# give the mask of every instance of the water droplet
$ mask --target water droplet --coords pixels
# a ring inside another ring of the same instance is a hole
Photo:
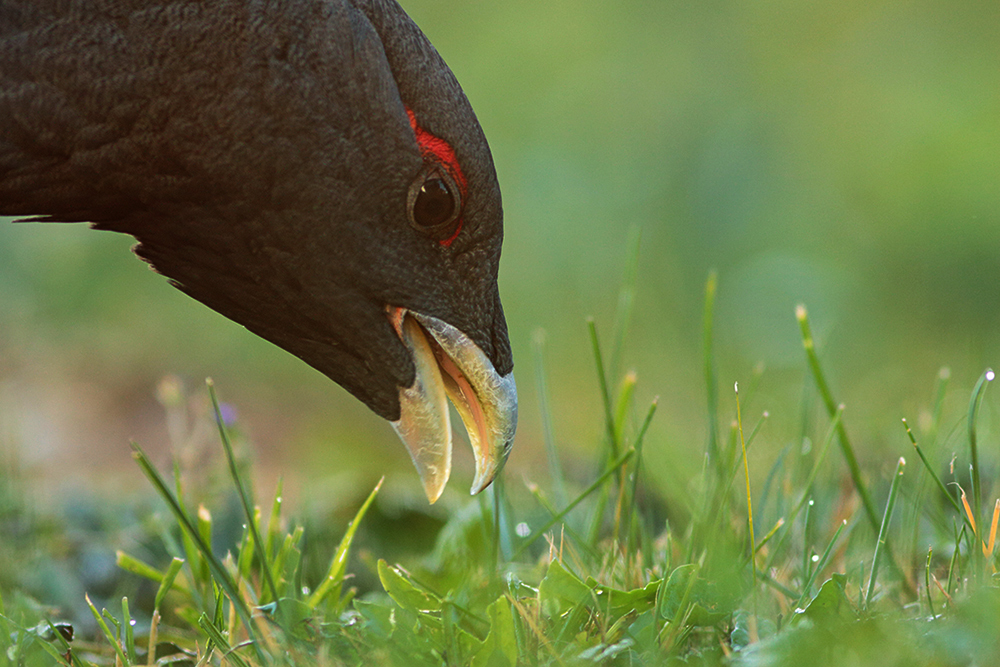
[[[531,531],[529,525],[525,522],[520,522],[515,526],[515,531],[518,536],[523,538],[529,536]]]
[[[814,563],[818,562],[820,560],[820,556],[817,554],[813,554],[812,558],[811,556],[811,561]]]
[[[135,619],[130,619],[129,624],[130,626],[135,627],[137,623]]]

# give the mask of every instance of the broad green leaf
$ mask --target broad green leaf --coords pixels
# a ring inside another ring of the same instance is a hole
[[[751,638],[750,613],[745,610],[739,610],[733,616],[733,627],[730,633],[730,641],[733,648],[737,650],[742,650],[750,644]]]
[[[846,619],[854,617],[853,609],[845,593],[846,575],[838,573],[832,575],[830,579],[825,582],[817,593],[805,608],[795,610],[795,614],[792,618],[792,623],[803,618],[808,618],[813,621],[825,621],[837,619]]]
[[[612,618],[617,618],[632,611],[640,613],[652,609],[655,605],[655,596],[661,580],[656,580],[641,588],[625,591],[600,585],[594,578],[588,577],[585,585],[593,591],[601,610],[610,613]]]
[[[485,642],[479,639],[465,630],[458,629],[456,633],[460,652],[464,656],[475,656],[483,647]]]
[[[367,634],[382,640],[388,640],[394,630],[394,618],[393,614],[394,608],[387,604],[356,599],[352,601],[354,608],[362,616],[362,626]]]
[[[591,588],[568,570],[557,560],[553,560],[549,565],[547,572],[539,586],[539,598],[543,613],[551,617],[559,616],[569,609],[590,600],[593,592]]]
[[[679,612],[687,614],[690,605],[690,612],[687,621],[690,625],[699,626],[712,625],[724,618],[727,612],[716,586],[697,575],[698,566],[694,564],[686,564],[675,569],[665,583],[659,602],[659,615],[666,620],[673,620]]]
[[[655,610],[651,609],[638,615],[635,619],[629,626],[627,630],[627,634],[632,637],[640,648],[646,650],[652,650],[656,645],[657,627]]]
[[[396,603],[405,609],[420,611],[440,611],[442,606],[441,600],[435,596],[417,588],[397,567],[389,565],[381,558],[378,562],[378,572],[380,580],[386,592]]]
[[[279,627],[288,629],[293,635],[301,639],[306,639],[310,637],[306,631],[313,616],[313,610],[303,601],[287,598],[281,598],[280,600],[258,607],[266,616],[270,620],[276,623]]]
[[[601,585],[590,576],[585,583],[569,571],[558,561],[553,561],[539,587],[539,599],[544,613],[549,616],[560,616],[570,609],[582,604],[606,614],[613,620],[633,611],[641,613],[655,607],[656,592],[660,585],[659,579],[644,587],[628,591],[624,591]]]
[[[490,631],[482,647],[472,660],[472,667],[516,667],[518,663],[518,655],[513,616],[510,603],[505,597],[501,597],[486,609],[490,620]]]

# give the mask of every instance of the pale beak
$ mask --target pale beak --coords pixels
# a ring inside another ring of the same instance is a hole
[[[432,504],[440,497],[450,474],[452,445],[450,418],[446,397],[454,404],[467,430],[476,462],[476,472],[470,493],[476,494],[488,486],[503,467],[512,445],[517,422],[517,397],[513,372],[500,376],[487,356],[461,331],[439,319],[401,308],[389,308],[389,318],[401,340],[411,353],[416,370],[416,378],[411,386],[398,389],[402,416],[392,424],[408,450],[421,478],[428,499]]]

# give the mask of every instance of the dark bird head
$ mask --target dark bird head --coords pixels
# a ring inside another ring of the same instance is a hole
[[[478,466],[472,492],[485,488],[506,460],[517,421],[511,350],[496,282],[503,233],[500,192],[487,142],[463,91],[432,45],[393,0],[290,0],[273,4],[233,0],[183,3],[132,2],[79,11],[55,0],[0,0],[0,214],[63,222],[81,221],[137,237],[136,253],[188,294],[297,356],[336,381],[393,424],[409,450],[432,503],[440,495],[450,471],[451,433],[445,396],[452,398],[469,432]]]

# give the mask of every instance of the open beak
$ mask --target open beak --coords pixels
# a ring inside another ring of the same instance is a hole
[[[417,372],[412,386],[398,389],[402,416],[392,424],[408,450],[420,476],[429,502],[434,503],[441,494],[450,474],[452,443],[450,420],[446,397],[451,399],[466,427],[476,461],[476,474],[470,491],[473,495],[486,488],[503,467],[513,442],[517,417],[517,397],[513,372],[500,377],[487,356],[461,331],[441,320],[402,308],[389,307],[389,318],[401,340],[411,353]]]

